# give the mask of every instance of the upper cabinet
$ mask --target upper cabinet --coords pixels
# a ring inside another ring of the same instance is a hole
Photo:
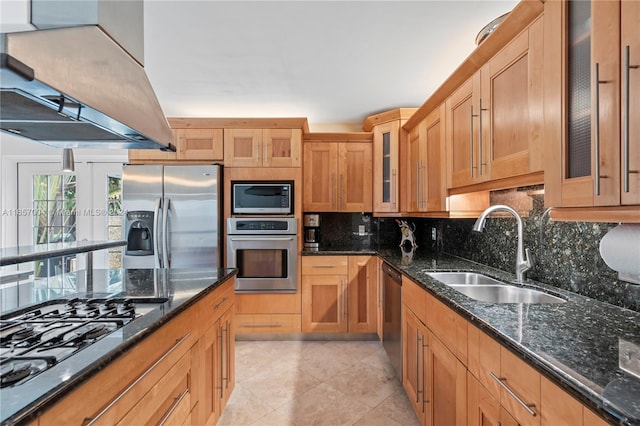
[[[179,161],[191,164],[201,163],[224,162],[225,167],[264,167],[287,168],[301,166],[301,141],[303,133],[308,133],[308,124],[306,118],[185,118],[168,118],[173,133],[176,152],[164,152],[157,150],[129,150],[129,159],[131,163],[163,163]]]
[[[632,0],[618,1],[566,1],[545,3],[544,45],[545,127],[545,203],[550,207],[591,207],[592,209],[555,210],[552,215],[560,218],[582,213],[592,217],[600,217],[596,212],[604,212],[610,220],[640,221],[640,148],[638,141],[640,134],[640,98],[634,95],[640,92],[640,3]]]
[[[497,181],[542,171],[543,87],[543,28],[542,17],[539,17],[492,57],[446,100],[446,136],[449,172],[448,187],[455,188],[490,181]],[[532,179],[542,182],[542,173]]]
[[[442,104],[415,127],[409,131],[406,150],[401,150],[402,163],[407,169],[402,177],[403,181],[402,187],[406,189],[405,206],[402,212],[413,213],[442,212],[446,211],[446,169],[444,165],[445,153],[445,133],[444,129],[445,105]]]
[[[402,127],[409,117],[415,112],[415,108],[401,108],[368,117],[363,126],[365,131],[373,131],[373,213],[400,213],[399,185],[400,187],[399,150],[400,144],[404,144],[408,134]]]
[[[321,133],[306,135],[303,150],[304,193],[303,210],[310,212],[372,212],[372,150],[371,135],[366,133],[343,133],[328,134]]]
[[[165,152],[158,150],[129,150],[129,161],[132,163],[154,163],[180,161],[189,161],[210,162],[223,160],[223,130],[219,128],[186,128],[174,127],[174,123],[170,121],[174,138],[174,143],[176,148],[176,152]]]
[[[260,129],[238,128],[225,128],[224,132],[225,146],[224,158],[226,167],[301,167],[301,149],[302,129]]]

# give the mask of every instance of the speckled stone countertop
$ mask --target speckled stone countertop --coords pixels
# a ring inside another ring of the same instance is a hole
[[[578,399],[613,423],[632,425],[640,425],[640,380],[619,368],[619,346],[621,340],[640,346],[640,313],[605,303],[527,279],[525,286],[538,288],[565,299],[567,303],[551,304],[502,304],[477,301],[428,276],[425,272],[444,271],[471,271],[480,272],[503,281],[512,282],[515,275],[456,257],[415,252],[412,260],[403,260],[402,252],[398,249],[376,253],[384,259],[477,327],[493,337]],[[303,255],[362,254],[361,250],[350,252],[346,249],[336,251],[304,252]]]
[[[163,270],[124,270],[131,277],[138,276],[142,279],[129,279],[124,290],[113,293],[79,293],[65,297],[63,300],[73,297],[99,298],[114,297],[120,298],[131,297],[140,308],[151,309],[146,313],[49,369],[19,386],[0,389],[0,421],[2,425],[22,424],[33,420],[46,409],[166,323],[205,296],[237,273],[236,269],[167,269]],[[3,319],[26,308],[22,308],[2,314]]]

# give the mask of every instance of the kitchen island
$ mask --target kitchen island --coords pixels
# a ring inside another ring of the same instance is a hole
[[[218,401],[228,396],[233,386],[233,338],[232,327],[235,269],[157,269],[153,270],[123,270],[121,284],[99,285],[100,277],[109,275],[94,270],[94,292],[81,292],[59,300],[53,299],[5,313],[1,317],[4,324],[35,307],[59,304],[66,310],[68,301],[92,299],[100,303],[107,301],[132,301],[136,306],[135,318],[115,330],[92,341],[61,361],[17,385],[3,387],[0,391],[0,420],[2,424],[24,424],[38,419],[42,422],[66,423],[86,419],[106,421],[135,420],[131,415],[140,413],[137,403],[145,403],[145,395],[155,395],[150,408],[159,411],[141,415],[152,420],[162,420],[160,413],[184,419],[191,418],[193,422],[206,421],[218,416],[224,404]],[[223,395],[205,390],[217,388],[218,379],[226,382],[220,389],[228,391]],[[167,406],[162,406],[160,395],[165,386]],[[3,356],[11,357],[15,348],[9,347]],[[172,390],[181,390],[177,395],[171,395]],[[174,378],[175,386],[168,386]]]
[[[573,397],[610,422],[631,425],[640,424],[640,378],[621,369],[619,363],[620,352],[626,354],[629,347],[640,347],[640,313],[605,303],[528,279],[524,284],[563,298],[567,302],[558,304],[488,303],[472,299],[428,275],[429,272],[450,271],[475,271],[509,283],[514,281],[513,274],[453,256],[432,254],[418,250],[409,257],[403,256],[400,249],[378,251],[379,256],[400,271],[403,275],[464,320],[471,330],[478,329],[499,343]],[[361,255],[361,250],[349,251],[348,246],[334,249],[303,253],[303,255]]]

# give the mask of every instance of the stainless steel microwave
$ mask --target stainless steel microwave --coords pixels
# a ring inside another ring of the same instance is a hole
[[[232,214],[265,215],[275,214],[280,215],[290,215],[294,213],[294,181],[231,181],[231,196]]]

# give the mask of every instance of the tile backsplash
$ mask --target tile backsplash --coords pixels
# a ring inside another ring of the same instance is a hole
[[[520,212],[524,223],[524,247],[529,249],[535,265],[525,274],[529,278],[605,302],[640,312],[640,285],[618,280],[617,273],[608,267],[602,259],[599,252],[600,239],[618,223],[558,222],[549,220],[548,212],[544,207],[544,195],[537,191],[526,191],[511,192],[515,199],[506,191],[492,194],[492,204],[508,204]],[[517,241],[517,222],[511,215],[488,218],[483,233],[471,232],[475,219],[442,219],[402,218],[416,226],[416,236],[419,246],[431,252],[437,251],[454,255],[510,272],[515,272],[515,257]],[[400,229],[393,218],[367,218],[367,232],[372,234],[365,240],[355,235],[363,214],[325,214],[322,229],[322,236],[325,247],[354,244],[354,248],[397,248],[400,241]],[[436,241],[432,240],[432,228],[436,229]]]

